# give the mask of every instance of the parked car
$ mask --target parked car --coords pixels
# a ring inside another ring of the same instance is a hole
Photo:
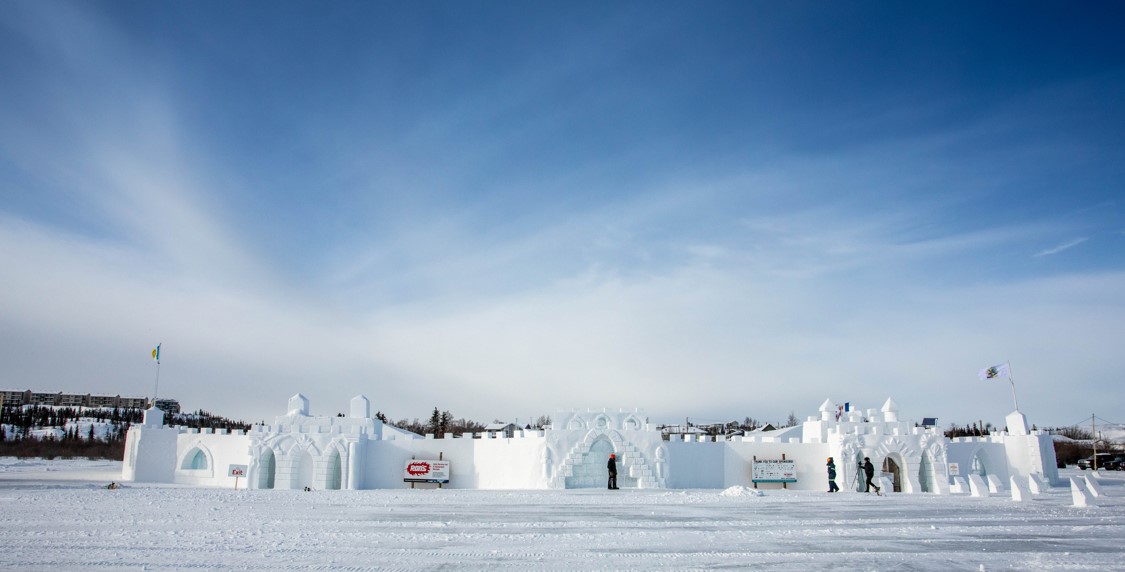
[[[1098,453],[1098,454],[1078,461],[1078,465],[1079,469],[1083,470],[1096,468],[1100,470],[1106,469],[1106,463],[1110,462],[1116,455],[1112,453]]]
[[[1119,470],[1117,471],[1125,470],[1125,454],[1117,454],[1111,459],[1105,463],[1104,468],[1107,470]]]

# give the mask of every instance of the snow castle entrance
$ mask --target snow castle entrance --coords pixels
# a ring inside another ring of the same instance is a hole
[[[613,445],[608,439],[603,436],[595,440],[586,452],[578,453],[575,457],[571,476],[565,477],[565,488],[569,489],[582,488],[608,487],[608,463],[609,455],[615,453]],[[621,480],[619,467],[619,481]]]

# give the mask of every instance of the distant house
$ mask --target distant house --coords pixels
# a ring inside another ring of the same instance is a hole
[[[510,423],[493,423],[486,425],[485,430],[490,438],[514,438],[515,432],[521,429],[517,424],[508,422]]]

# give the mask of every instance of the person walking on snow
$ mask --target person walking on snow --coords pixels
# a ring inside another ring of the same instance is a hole
[[[874,467],[868,457],[864,457],[864,463],[863,467],[866,477],[866,487],[865,492],[870,492],[870,488],[875,488],[876,493],[880,494],[880,488],[873,483]]]
[[[611,490],[618,490],[617,481],[617,469],[615,457],[615,454],[610,454],[607,465],[608,473],[608,488]]]
[[[831,493],[838,492],[839,488],[835,482],[836,476],[836,467],[832,457],[827,457],[827,469],[829,484],[829,488],[828,492]]]

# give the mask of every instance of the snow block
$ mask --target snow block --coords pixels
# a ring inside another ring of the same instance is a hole
[[[987,476],[987,480],[989,492],[996,494],[1004,492],[1004,488],[1001,481],[997,476],[991,474]]]
[[[889,492],[894,492],[894,487],[892,482],[889,478],[885,477],[879,477],[877,480],[881,492],[885,494]]]
[[[958,476],[953,477],[953,482],[950,486],[950,494],[965,494],[969,493],[969,488],[964,478]]]
[[[1083,477],[1086,485],[1086,489],[1095,497],[1100,497],[1104,496],[1104,492],[1102,491],[1101,487],[1096,478],[1089,475]]]
[[[1078,507],[1084,507],[1097,506],[1093,496],[1085,489],[1085,480],[1077,477],[1071,477],[1071,489],[1073,506]]]
[[[1014,476],[1010,476],[1010,484],[1012,499],[1017,502],[1023,502],[1029,500],[1031,496],[1030,491]]]
[[[1028,481],[1028,486],[1031,493],[1035,495],[1041,494],[1046,490],[1047,486],[1037,473],[1029,474]]]
[[[981,477],[976,474],[969,474],[968,479],[971,495],[972,497],[989,497],[990,493],[989,488]]]

